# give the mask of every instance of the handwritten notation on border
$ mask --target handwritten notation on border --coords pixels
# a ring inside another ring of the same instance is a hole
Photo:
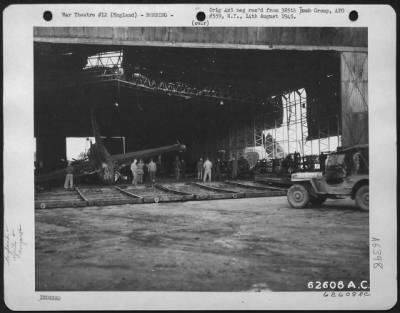
[[[15,262],[20,259],[23,253],[23,248],[28,244],[24,240],[24,234],[21,223],[17,228],[11,227],[5,224],[4,235],[4,259],[6,264],[9,265],[13,262]]]

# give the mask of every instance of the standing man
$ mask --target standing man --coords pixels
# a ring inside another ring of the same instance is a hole
[[[154,159],[150,159],[150,161],[148,165],[147,166],[149,172],[150,178],[151,183],[154,184],[155,182],[155,177],[157,169],[157,165],[156,164],[153,160]]]
[[[73,168],[71,164],[71,161],[68,161],[66,169],[66,176],[64,186],[65,189],[73,189]]]
[[[139,184],[143,184],[144,167],[144,163],[142,159],[141,158],[138,164],[137,163],[137,168],[138,182]]]
[[[203,178],[203,160],[201,157],[197,163],[197,174],[198,174],[197,178],[200,180],[204,179]]]
[[[238,174],[238,162],[235,156],[233,156],[232,164],[232,168],[231,175],[232,179],[236,179]]]
[[[206,158],[206,160],[203,165],[204,171],[204,176],[203,181],[206,182],[208,176],[208,178],[211,183],[211,176],[212,162],[208,159],[210,158]]]
[[[135,158],[134,161],[132,163],[130,168],[133,176],[132,183],[132,184],[136,185],[137,184],[138,174],[137,161]]]
[[[180,177],[181,165],[181,163],[179,159],[179,156],[176,156],[176,158],[174,162],[173,163],[173,164],[175,175],[176,180],[179,181]]]

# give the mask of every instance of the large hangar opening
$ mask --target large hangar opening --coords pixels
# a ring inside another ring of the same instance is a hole
[[[369,206],[368,147],[368,38],[366,28],[346,27],[35,27],[34,32],[34,122],[36,142],[35,205],[36,254],[36,291],[54,290],[160,290],[160,283],[167,291],[243,291],[267,289],[275,291],[304,291],[304,281],[328,280],[337,272],[343,282],[368,280],[368,214],[360,214],[359,209],[367,211]],[[338,253],[345,232],[350,230],[352,243]],[[73,278],[77,268],[84,268],[85,277]],[[302,250],[297,249],[299,233],[303,234]],[[362,241],[364,249],[348,250]],[[98,252],[113,251],[108,257],[99,257]],[[86,254],[89,237],[92,249],[92,255]],[[49,268],[59,276],[49,280]],[[278,272],[285,272],[285,280],[277,276]],[[59,162],[66,159],[79,158],[72,162]],[[328,223],[334,231],[324,231]],[[72,153],[73,146],[82,150]],[[299,268],[298,259],[305,260]]]
[[[186,144],[188,149],[180,155],[193,167],[198,157],[246,158],[252,167],[260,159],[280,159],[295,151],[304,155],[317,155],[321,152],[335,150],[340,143],[341,127],[340,70],[340,55],[334,51],[311,51],[191,48],[154,47],[138,46],[134,47],[74,44],[35,43],[35,135],[38,140],[38,156],[49,169],[54,168],[57,159],[65,157],[65,137],[92,137],[89,104],[95,104],[97,120],[104,137],[124,137],[126,151],[150,148],[179,141]],[[173,155],[167,155],[165,162],[172,162]]]

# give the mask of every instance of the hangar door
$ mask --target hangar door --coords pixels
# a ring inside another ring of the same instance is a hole
[[[368,53],[352,52],[341,52],[341,91],[342,113],[342,145],[345,146],[368,143]]]

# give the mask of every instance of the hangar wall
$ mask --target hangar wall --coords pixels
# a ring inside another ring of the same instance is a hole
[[[357,144],[363,144],[368,143],[368,57],[367,53],[343,52],[341,54],[341,92],[342,114],[342,146],[349,146]]]
[[[367,46],[367,35],[366,28],[346,27],[34,27],[35,42],[72,43],[120,45],[194,47],[232,48],[265,49],[322,50],[351,51],[365,51]]]

